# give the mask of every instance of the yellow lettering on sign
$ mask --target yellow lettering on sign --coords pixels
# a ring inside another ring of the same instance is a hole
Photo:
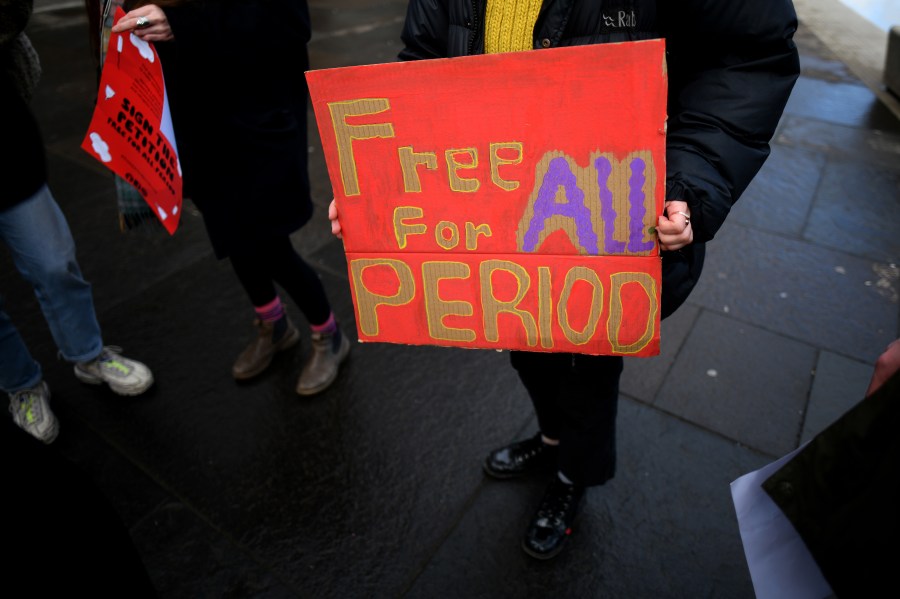
[[[448,167],[448,172],[449,182],[451,190],[459,192],[476,192],[479,188],[481,183],[476,179],[472,179],[462,178],[457,171],[468,169],[473,169],[478,166],[477,151],[475,148],[464,148],[462,149],[449,149],[445,151],[445,157]],[[469,162],[462,162],[458,159],[460,155],[469,156]]]
[[[328,106],[335,135],[342,181],[345,195],[350,196],[359,195],[360,191],[353,146],[353,141],[377,138],[391,138],[395,136],[392,123],[380,123],[360,125],[351,125],[347,123],[347,118],[377,114],[390,109],[390,104],[388,98],[369,98],[340,102],[329,102]]]
[[[577,266],[570,269],[566,275],[563,289],[557,309],[559,323],[567,340],[576,345],[584,345],[593,337],[599,322],[603,301],[603,289],[602,284],[596,272],[586,267]],[[580,331],[575,330],[570,324],[567,311],[568,303],[575,282],[580,280],[588,283],[593,289],[589,314],[584,329]]]
[[[359,317],[359,328],[366,336],[377,336],[379,331],[377,308],[382,305],[397,306],[407,304],[414,298],[415,286],[411,268],[404,261],[386,258],[374,259],[361,258],[350,261],[350,265]],[[384,266],[392,270],[398,281],[398,289],[394,295],[386,296],[374,293],[366,287],[363,281],[363,274],[365,270],[376,266]]]
[[[522,301],[530,285],[530,278],[525,268],[513,262],[502,260],[493,259],[484,261],[480,265],[480,279],[485,338],[491,342],[497,342],[499,338],[499,329],[498,318],[501,313],[508,313],[518,317],[521,321],[526,333],[527,345],[534,346],[537,342],[537,326],[533,315],[527,311],[518,308],[518,304]],[[501,301],[494,295],[492,277],[495,271],[504,271],[509,273],[515,278],[517,285],[515,297],[509,301]]]
[[[607,335],[614,351],[623,354],[630,354],[637,353],[647,345],[653,338],[655,318],[659,308],[657,297],[656,281],[649,274],[640,272],[620,272],[611,275],[610,308],[610,316],[607,326]],[[646,329],[640,338],[632,344],[623,344],[618,340],[624,312],[622,298],[622,288],[629,284],[638,284],[648,296],[650,305],[647,314]]]
[[[483,235],[486,237],[492,237],[492,232],[489,224],[484,223],[476,226],[471,222],[466,222],[466,250],[476,250],[478,244],[477,240],[479,235]]]
[[[470,329],[459,329],[446,326],[442,320],[447,316],[471,316],[473,312],[472,304],[464,301],[451,301],[443,299],[439,292],[439,284],[442,279],[464,279],[469,277],[470,269],[467,264],[458,262],[425,262],[422,267],[425,307],[429,333],[432,338],[440,340],[473,342],[476,337],[475,331]]]
[[[499,172],[500,165],[512,165],[521,164],[523,157],[523,144],[520,142],[510,142],[506,143],[490,143],[490,162],[492,182],[497,186],[507,191],[515,190],[519,185],[519,181],[509,181],[501,178]],[[512,159],[505,159],[500,157],[499,152],[502,150],[514,150],[516,153],[516,157]]]
[[[426,224],[421,223],[411,224],[407,224],[407,219],[419,218],[423,218],[423,211],[421,207],[407,206],[396,207],[393,213],[393,225],[395,237],[400,249],[405,249],[407,244],[407,237],[410,235],[424,234],[427,230]]]
[[[417,168],[419,165],[423,165],[430,170],[437,170],[437,160],[435,152],[414,152],[412,147],[406,146],[398,148],[399,157],[404,183],[404,192],[418,193],[422,191],[421,184]]]

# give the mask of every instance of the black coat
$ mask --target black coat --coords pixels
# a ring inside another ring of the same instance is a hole
[[[311,35],[307,2],[294,0],[194,0],[165,10],[175,40],[156,44],[162,62],[185,185],[185,196],[191,198],[201,211],[216,254],[220,258],[253,245],[259,239],[290,234],[304,224],[312,213],[307,166],[307,91],[304,74],[308,67],[307,43]]]
[[[0,12],[0,133],[0,207],[1,212],[33,196],[46,182],[47,177],[44,147],[39,127],[27,103],[40,72],[39,62],[36,52],[26,50],[32,47],[23,34],[32,13],[32,2],[28,0],[18,0],[14,2],[6,2]]]
[[[770,141],[799,73],[799,56],[792,38],[798,24],[791,0],[682,0],[544,0],[533,32],[534,49],[659,38],[666,38],[669,87],[666,162],[666,199],[686,201],[690,207],[695,242],[678,252],[663,252],[663,318],[686,299],[702,269],[705,242],[713,238],[730,210],[768,157]],[[484,52],[484,20],[486,0],[411,0],[402,36],[405,46],[399,57],[404,60],[453,57]]]

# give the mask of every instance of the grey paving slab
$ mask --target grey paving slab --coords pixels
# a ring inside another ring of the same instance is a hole
[[[641,404],[623,400],[619,413],[620,449],[618,473],[612,481],[589,492],[571,539],[571,549],[550,564],[527,559],[519,547],[525,524],[540,498],[543,485],[539,480],[504,482],[485,479],[469,510],[405,596],[412,598],[460,598],[595,597],[628,599],[638,597],[694,598],[698,597],[751,598],[753,594],[730,497],[729,482],[767,462],[751,450]]]
[[[40,117],[39,123],[47,145],[52,146],[57,140],[73,136],[78,137],[80,144],[90,120],[97,91],[97,73],[94,67],[89,47],[88,24],[86,13],[82,7],[74,6],[64,10],[34,14],[28,24],[28,35],[40,56],[43,74],[31,106]],[[50,57],[64,57],[63,61]]]
[[[826,163],[826,158],[822,154],[804,149],[775,144],[772,148],[771,154],[759,173],[733,208],[728,217],[729,221],[777,233],[799,236],[806,226],[808,215]]]
[[[310,3],[313,34],[309,47],[311,68],[316,69],[391,62],[397,61],[397,55],[403,46],[400,37],[407,3],[395,0],[376,4],[355,2],[350,6],[336,6],[332,3]]]
[[[797,115],[824,121],[851,126],[876,128],[880,125],[887,126],[896,119],[878,100],[875,94],[861,83],[837,83],[801,76],[795,85],[785,111],[786,114]]]
[[[872,165],[862,165],[830,161],[825,169],[804,234],[805,238],[815,243],[852,254],[884,262],[894,262],[900,260],[900,237],[896,234],[900,219],[900,173],[889,172]]]
[[[671,316],[661,322],[660,339],[660,355],[649,358],[626,359],[620,383],[620,393],[647,403],[652,403],[667,374],[670,370],[691,328],[699,315],[699,309],[686,303]]]
[[[801,443],[807,442],[814,436],[824,430],[863,398],[873,371],[873,364],[850,360],[842,356],[827,351],[821,353],[817,361],[814,378],[801,436]]]
[[[655,401],[654,406],[748,446],[780,456],[796,447],[808,396],[808,390],[815,364],[815,349],[810,346],[721,315],[707,312],[700,315]]]
[[[130,457],[127,446],[117,446],[118,451],[110,451],[110,440],[92,428],[93,424],[82,419],[72,405],[73,389],[87,401],[93,401],[102,404],[108,404],[106,394],[98,394],[94,388],[70,386],[63,384],[51,389],[54,410],[61,422],[60,433],[53,446],[62,455],[80,467],[109,499],[115,507],[118,516],[127,528],[131,529],[159,507],[172,499],[170,493],[161,486]]]
[[[710,246],[704,271],[690,301],[716,312],[728,311],[729,317],[793,338],[809,345],[829,350],[863,361],[873,361],[884,347],[898,335],[898,306],[894,292],[898,285],[891,265],[872,261],[811,244],[726,222]]]
[[[154,585],[161,597],[285,597],[301,596],[277,580],[271,571],[256,562],[254,558],[222,531],[214,529],[200,514],[180,501],[136,465],[126,443],[113,443],[124,455],[110,449],[106,440],[86,428],[74,410],[65,403],[68,398],[62,397],[57,403],[56,413],[63,423],[60,436],[54,445],[66,458],[76,463],[114,505],[118,516],[128,529]],[[96,397],[85,400],[106,403]]]
[[[868,130],[795,116],[787,115],[782,119],[775,140],[778,144],[811,149],[824,154],[867,164],[874,165],[887,171],[895,171],[900,169],[900,134],[877,130]]]
[[[293,587],[277,578],[267,565],[258,563],[245,549],[231,540],[227,534],[212,527],[187,506],[173,499],[162,505],[131,530],[132,537],[141,550],[141,557],[152,575],[151,579],[160,597],[225,598],[246,598],[275,599],[310,596],[309,589],[301,586]]]

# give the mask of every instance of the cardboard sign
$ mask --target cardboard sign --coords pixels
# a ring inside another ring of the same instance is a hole
[[[663,40],[647,41],[320,70],[306,73],[341,223],[360,340],[483,348],[648,356],[659,352],[660,260],[654,226],[663,207],[665,172],[666,71]]]
[[[182,200],[182,175],[177,153],[160,60],[153,46],[130,33],[119,34],[111,33],[101,76],[98,98],[89,128],[81,147],[99,160],[108,168],[135,187],[170,234],[174,234],[180,219]],[[120,7],[116,13],[116,22],[125,14]]]

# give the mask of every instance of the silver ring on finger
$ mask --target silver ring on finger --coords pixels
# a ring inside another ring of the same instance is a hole
[[[136,21],[136,27],[142,29],[149,27],[151,23],[148,17],[144,16],[139,16]]]

